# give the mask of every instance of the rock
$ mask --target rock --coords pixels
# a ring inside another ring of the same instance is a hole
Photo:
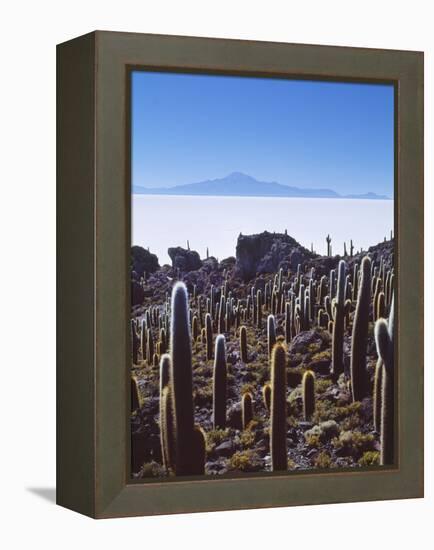
[[[141,305],[142,305],[144,300],[145,294],[141,284],[136,281],[133,280],[131,283],[131,302],[132,306]]]
[[[291,352],[296,353],[305,353],[308,346],[314,344],[322,346],[323,342],[323,338],[321,333],[316,329],[312,329],[312,330],[301,332],[294,337],[291,342],[289,348]]]
[[[233,453],[234,449],[232,441],[228,440],[229,441],[225,441],[219,445],[214,449],[214,453],[220,456],[227,457],[231,456]]]
[[[339,435],[339,427],[337,423],[333,420],[329,420],[323,422],[318,425],[313,426],[310,430],[306,431],[305,434],[306,439],[313,436],[317,436],[323,442],[327,441]]]
[[[242,422],[241,403],[239,402],[232,405],[228,408],[227,415],[227,422],[229,427],[240,430],[242,429]]]
[[[291,270],[295,270],[298,264],[306,260],[317,256],[303,247],[294,239],[286,234],[270,233],[266,231],[260,234],[245,236],[240,234],[237,241],[236,252],[236,274],[245,281],[247,281],[255,277],[257,273],[271,273],[277,271],[282,262],[286,262]]]
[[[306,421],[301,421],[298,423],[298,427],[303,430],[307,430],[311,428],[312,428],[313,424],[312,422]]]
[[[190,250],[185,249],[181,247],[174,247],[168,249],[168,254],[171,259],[172,263],[172,267],[175,269],[179,269],[184,272],[196,271],[202,267],[202,262],[199,255],[196,251]]]
[[[131,268],[134,273],[135,271],[136,279],[139,280],[146,275],[156,272],[160,267],[158,260],[158,257],[142,247],[138,246],[131,246]]]
[[[309,366],[316,374],[325,375],[329,374],[330,372],[330,367],[331,359],[329,358],[322,358],[320,359],[315,359],[310,362]]]

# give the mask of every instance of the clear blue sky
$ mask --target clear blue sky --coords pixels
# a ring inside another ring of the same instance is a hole
[[[147,187],[166,187],[222,177],[238,170],[261,180],[302,187],[329,188],[343,194],[373,192],[393,197],[393,109],[393,87],[384,85],[319,82],[262,78],[179,74],[136,71],[132,74],[132,184]]]

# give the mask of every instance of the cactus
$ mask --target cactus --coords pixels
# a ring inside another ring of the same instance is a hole
[[[140,408],[140,399],[138,387],[136,378],[132,376],[131,377],[131,410],[133,411],[139,408]]]
[[[256,324],[259,329],[263,328],[262,327],[262,293],[260,289],[257,291],[256,302]]]
[[[286,424],[286,419],[287,413],[286,406],[286,353],[285,348],[280,342],[274,346],[271,361],[271,416],[270,439],[272,471],[287,470]]]
[[[271,408],[271,386],[267,383],[263,388],[262,392],[263,394],[264,405],[267,411],[270,412]]]
[[[205,475],[206,445],[206,439],[204,431],[199,427],[195,425],[193,432],[192,441],[191,456],[191,466],[190,470],[189,475]]]
[[[167,472],[174,468],[175,460],[175,443],[174,436],[173,413],[173,406],[170,387],[170,357],[167,353],[161,357],[160,366],[160,433],[161,449],[163,464]]]
[[[193,342],[197,342],[196,341],[199,335],[199,327],[198,318],[195,314],[192,319],[192,336]]]
[[[241,405],[242,413],[242,426],[243,430],[246,430],[253,418],[253,399],[251,393],[248,392],[243,394],[242,399]]]
[[[378,277],[375,282],[375,287],[373,301],[373,321],[375,321],[379,318],[377,316],[378,310],[378,298],[382,288],[382,281],[380,277]]]
[[[331,239],[330,235],[327,235],[326,239],[327,245],[327,256],[331,256]]]
[[[302,381],[302,388],[303,408],[304,420],[308,422],[311,418],[315,410],[315,376],[312,370],[307,370],[304,374]]]
[[[247,334],[246,327],[241,325],[240,330],[240,350],[241,360],[244,364],[248,362],[247,341]]]
[[[361,275],[356,308],[354,316],[352,335],[351,362],[351,382],[353,401],[359,401],[368,395],[368,379],[366,367],[366,357],[371,291],[371,259],[366,255],[361,262]]]
[[[382,385],[383,363],[380,357],[376,364],[374,379],[373,396],[373,418],[374,428],[376,432],[380,433],[381,429],[381,397]]]
[[[214,429],[224,429],[226,426],[226,409],[227,387],[227,369],[226,360],[225,337],[222,335],[218,335],[216,339],[215,350],[214,372],[213,375],[213,419]]]
[[[377,352],[383,363],[381,402],[381,446],[380,461],[381,465],[391,465],[394,461],[394,302],[392,297],[391,308],[388,322],[384,319],[379,319],[375,326],[375,336]]]
[[[153,365],[154,348],[154,344],[153,339],[152,332],[150,328],[148,328],[147,333],[147,345],[146,360],[149,366]]]
[[[384,318],[386,315],[385,295],[386,294],[382,291],[378,293],[377,300],[375,304],[376,310],[376,319]]]
[[[276,342],[275,320],[274,316],[273,315],[269,315],[267,319],[267,331],[268,351],[269,359],[271,359],[272,351],[273,348]]]
[[[146,337],[147,335],[146,322],[145,318],[142,318],[141,322],[140,339],[140,344],[142,356],[142,358],[145,362],[146,358],[146,350],[147,346]]]
[[[287,344],[289,344],[291,340],[291,303],[286,301],[285,306],[285,340]]]
[[[220,300],[218,319],[218,329],[219,333],[223,334],[225,331],[226,326],[225,319],[225,299],[223,293]]]
[[[135,321],[131,319],[131,341],[132,357],[132,361],[134,365],[138,364],[138,355],[140,343],[140,341],[139,337],[137,333]]]
[[[205,317],[205,330],[206,348],[207,360],[211,360],[213,357],[213,350],[212,352],[213,344],[213,333],[211,316],[208,312]]]
[[[339,263],[338,270],[337,289],[336,298],[331,305],[333,321],[332,346],[332,366],[331,371],[334,377],[337,379],[344,369],[343,358],[343,349],[344,321],[348,306],[345,300],[345,263],[342,259]]]
[[[353,269],[352,290],[352,300],[356,302],[358,294],[359,272],[359,267],[357,263],[355,261]]]
[[[326,277],[327,276],[323,275],[320,280],[319,284],[318,293],[318,299],[317,301],[318,305],[322,305],[327,294],[327,284]]]
[[[193,449],[195,441],[194,418],[192,374],[192,357],[190,328],[188,316],[188,299],[187,290],[183,282],[177,282],[172,291],[171,318],[171,340],[170,344],[171,358],[171,371],[170,378],[172,386],[172,395],[174,416],[175,448],[176,460],[175,469],[176,475],[191,475],[197,469]]]

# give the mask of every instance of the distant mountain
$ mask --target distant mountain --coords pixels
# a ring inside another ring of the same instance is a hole
[[[362,195],[341,195],[334,191],[329,189],[301,188],[284,185],[274,182],[261,182],[250,176],[239,172],[233,172],[226,177],[189,184],[175,186],[162,188],[148,188],[137,186],[133,186],[133,194],[140,194],[213,196],[246,196],[269,197],[289,197],[312,198],[348,198],[371,199],[390,199],[388,197],[370,192]]]

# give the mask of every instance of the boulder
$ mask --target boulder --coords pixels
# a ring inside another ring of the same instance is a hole
[[[298,242],[287,234],[271,233],[266,231],[260,234],[244,236],[240,234],[237,241],[236,252],[236,274],[245,281],[252,279],[258,274],[275,272],[282,266],[288,267],[292,270],[296,270],[298,264],[317,257],[316,255],[300,245]]]
[[[168,249],[168,254],[172,262],[172,266],[174,269],[178,269],[184,272],[188,272],[197,270],[202,267],[202,262],[199,255],[196,251],[185,249],[181,247],[173,247]]]
[[[160,268],[157,255],[151,253],[147,250],[139,246],[132,246],[131,251],[131,269],[133,273],[133,278],[139,280],[140,278],[155,272]]]

